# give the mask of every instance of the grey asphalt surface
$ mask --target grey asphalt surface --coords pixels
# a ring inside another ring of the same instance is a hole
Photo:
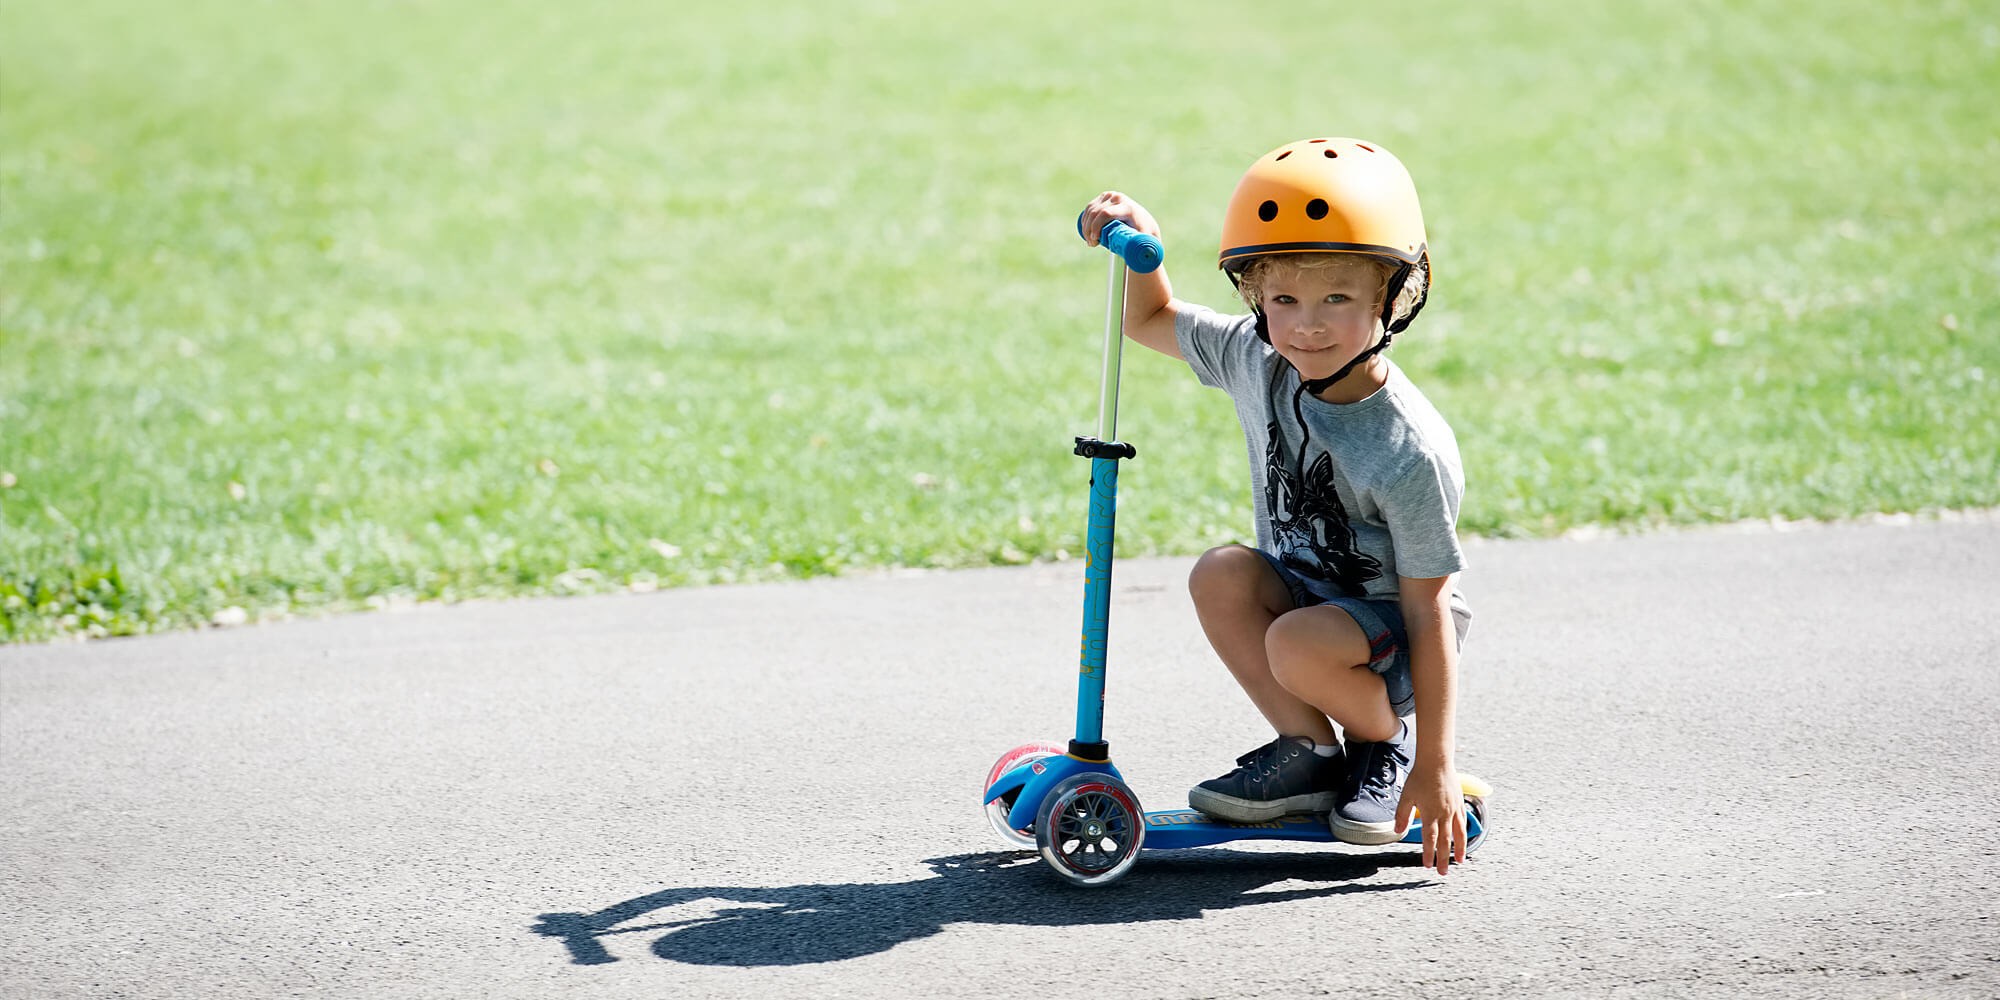
[[[1517,997],[1980,997],[2000,994],[2000,519],[1977,517],[1537,542],[1473,542],[1468,590],[1477,614],[1463,668],[1460,766],[1495,783],[1495,834],[1471,863],[1443,879],[1419,869],[1414,849],[1274,844],[1149,853],[1124,881],[1098,892],[1072,889],[988,831],[975,800],[989,764],[1012,744],[1070,735],[1082,583],[1079,564],[441,607],[87,644],[0,648],[0,996],[13,997]],[[1183,587],[1189,559],[1140,559],[1116,567],[1107,738],[1145,806],[1165,809],[1268,735],[1205,647]]]

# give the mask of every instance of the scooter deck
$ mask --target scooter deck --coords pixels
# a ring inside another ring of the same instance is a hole
[[[1324,815],[1299,814],[1282,816],[1265,822],[1241,824],[1216,820],[1193,809],[1145,812],[1146,833],[1142,846],[1146,849],[1171,849],[1201,847],[1235,841],[1260,839],[1332,842],[1335,838]]]
[[[1149,850],[1202,847],[1235,841],[1259,839],[1319,842],[1338,842],[1324,815],[1288,814],[1265,822],[1241,824],[1220,821],[1193,810],[1145,812],[1146,833],[1142,848]],[[1422,825],[1414,821],[1400,843],[1422,844]],[[1467,837],[1477,837],[1484,831],[1477,813],[1467,813]]]

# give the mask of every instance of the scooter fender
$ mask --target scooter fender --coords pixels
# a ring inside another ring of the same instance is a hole
[[[1018,788],[1019,794],[1008,816],[1008,824],[1017,829],[1026,829],[1034,825],[1043,802],[1061,782],[1080,773],[1106,773],[1122,782],[1122,776],[1110,761],[1086,761],[1067,755],[1034,760],[1010,770],[991,786],[984,801],[991,802]]]

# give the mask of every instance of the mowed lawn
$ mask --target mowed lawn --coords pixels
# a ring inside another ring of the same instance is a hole
[[[1438,273],[1430,307],[1393,354],[1455,424],[1470,476],[1461,529],[1492,535],[1995,506],[2000,497],[2000,14],[1990,3],[1716,2],[1322,5],[515,2],[11,0],[0,7],[0,639],[115,634],[423,600],[756,580],[897,566],[960,567],[1064,557],[1080,548],[1087,476],[1068,439],[1094,429],[1104,258],[1075,241],[1073,217],[1099,189],[1131,192],[1160,217],[1179,294],[1226,307],[1230,289],[1212,265],[1223,202],[1252,157],[1305,135],[1368,136],[1401,155],[1422,191]],[[1250,531],[1244,448],[1228,404],[1167,358],[1129,351],[1120,432],[1140,450],[1122,478],[1120,554],[1192,553]]]

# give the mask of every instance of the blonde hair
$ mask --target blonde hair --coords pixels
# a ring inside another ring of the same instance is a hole
[[[1320,272],[1364,265],[1373,266],[1378,276],[1375,311],[1379,314],[1388,283],[1400,265],[1386,258],[1371,254],[1349,253],[1305,253],[1301,254],[1269,254],[1255,257],[1238,275],[1237,290],[1244,302],[1254,310],[1261,310],[1263,283],[1276,268],[1284,267],[1299,272]],[[1423,298],[1428,272],[1423,266],[1413,266],[1398,294],[1392,318],[1398,319],[1409,316]]]

